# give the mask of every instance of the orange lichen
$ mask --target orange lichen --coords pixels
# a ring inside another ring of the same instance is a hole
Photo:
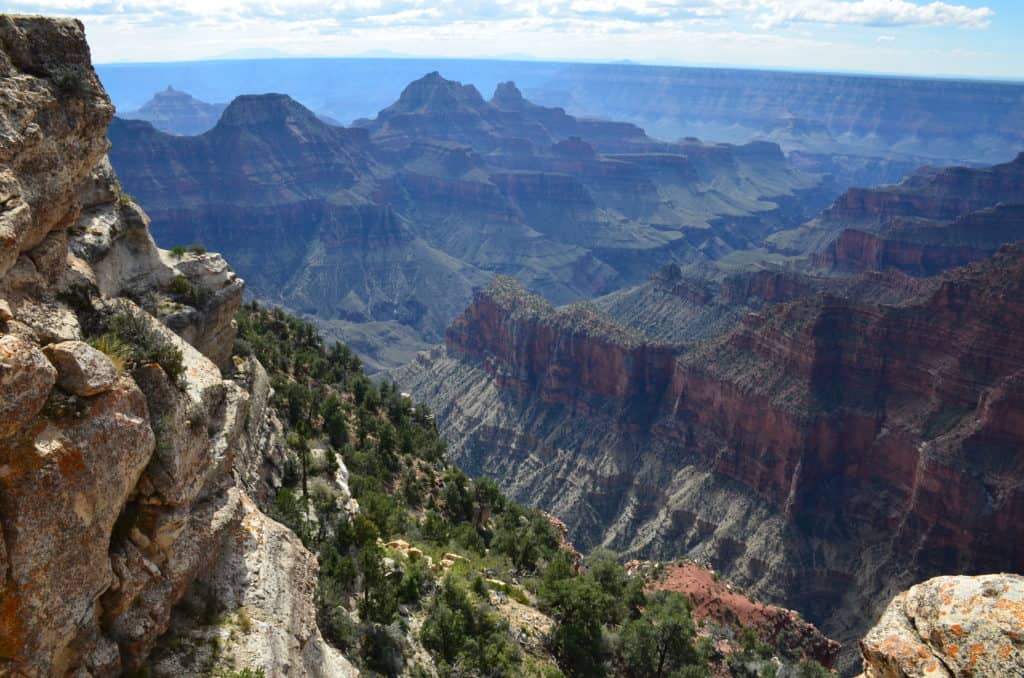
[[[950,627],[950,632],[954,635],[958,637],[962,637],[965,633],[965,632],[960,624],[955,624]]]
[[[946,646],[945,650],[946,654],[954,658],[956,658],[959,652],[959,646],[950,644]]]
[[[987,654],[985,644],[979,643],[974,643],[969,648],[970,655],[969,666],[973,669],[977,662]]]
[[[21,622],[20,597],[18,592],[9,586],[7,591],[0,599],[0,657],[7,659],[17,659],[24,649],[24,629]]]
[[[69,479],[87,470],[82,453],[78,448],[65,448],[65,451],[57,457],[58,466],[63,476]]]

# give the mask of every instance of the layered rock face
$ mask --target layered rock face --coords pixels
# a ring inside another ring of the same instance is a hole
[[[1024,567],[1019,528],[1024,499],[1012,478],[1020,472],[1024,439],[1018,416],[1024,348],[1008,319],[1023,317],[1024,248],[1009,245],[994,257],[935,279],[916,280],[891,271],[838,280],[766,271],[699,283],[666,270],[651,309],[662,313],[668,328],[661,342],[645,339],[596,313],[553,309],[520,291],[509,294],[505,280],[483,292],[449,331],[444,349],[426,355],[394,376],[437,411],[457,461],[469,471],[494,476],[517,498],[539,504],[565,520],[582,546],[601,544],[650,557],[699,556],[754,592],[802,611],[845,645],[860,636],[877,608],[899,587],[922,577],[952,571],[980,572]],[[669,319],[681,307],[694,312],[673,326]],[[604,308],[619,313],[631,303],[622,299]],[[721,318],[717,331],[705,328],[706,318]],[[688,335],[698,344],[670,340]]]
[[[371,368],[402,363],[443,335],[445,328],[493,273],[509,275],[559,304],[588,298],[643,280],[667,262],[711,259],[758,244],[766,235],[803,221],[805,205],[819,206],[818,178],[792,169],[777,146],[763,142],[740,146],[655,141],[634,125],[581,119],[528,102],[511,82],[501,85],[489,102],[475,89],[433,73],[409,85],[395,104],[351,128],[332,127],[284,95],[242,96],[231,103],[214,129],[196,138],[171,137],[139,121],[116,121],[111,126],[112,158],[130,191],[148,206],[156,240],[167,247],[200,241],[225,253],[260,296],[317,320],[328,333],[343,338],[367,356]]]
[[[930,275],[991,256],[1002,244],[1024,238],[1024,153],[1013,161],[986,168],[923,168],[899,184],[872,189],[850,189],[817,219],[792,232],[773,235],[769,242],[776,248],[786,252],[813,253],[817,264],[832,270],[847,272],[893,268],[915,275]]]
[[[1006,159],[1006,149],[1018,149],[1024,142],[1021,133],[1021,88],[1019,84],[752,71],[710,68],[667,68],[579,64],[567,67],[542,82],[546,100],[614,119],[628,120],[649,128],[652,133],[669,139],[687,135],[733,140],[776,135],[785,139],[787,148],[835,152],[835,148],[855,149],[862,155],[888,156],[903,153],[949,161],[999,162]]]
[[[31,676],[105,676],[140,669],[159,636],[169,627],[175,607],[200,579],[218,578],[222,585],[208,599],[209,605],[229,612],[245,605],[259,621],[242,642],[242,649],[221,659],[226,668],[259,667],[270,675],[353,675],[348,663],[321,639],[311,607],[316,564],[295,536],[263,515],[249,497],[266,500],[269,480],[284,455],[280,424],[269,405],[270,381],[256,360],[232,364],[233,314],[241,302],[242,284],[218,255],[189,253],[178,256],[156,248],[148,231],[148,218],[122,190],[106,159],[106,126],[113,111],[92,69],[81,23],[66,20],[0,16],[0,130],[0,176],[3,182],[0,221],[0,467],[0,673]],[[249,579],[256,567],[293,573],[286,580]],[[200,668],[167,671],[160,675],[199,675]]]
[[[1021,619],[1024,614],[1024,578],[1010,573],[972,577],[939,577],[917,585],[895,597],[878,622],[861,643],[865,678],[909,678],[928,676],[955,678],[971,676],[1008,676],[1024,674],[1024,644],[1021,637]]]

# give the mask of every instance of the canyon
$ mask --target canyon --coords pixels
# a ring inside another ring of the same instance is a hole
[[[1002,242],[1021,240],[1021,158],[992,168],[924,170],[898,186],[850,191],[808,225],[770,236],[765,252],[784,243],[791,249],[783,259],[666,266],[644,284],[581,303],[557,307],[508,278],[494,279],[446,331],[445,343],[390,374],[435,410],[456,461],[470,473],[494,477],[514,498],[545,508],[564,520],[583,549],[604,546],[635,557],[665,559],[681,556],[702,559],[759,597],[800,610],[845,648],[839,664],[847,672],[856,664],[855,644],[898,590],[932,575],[1020,570],[1024,565],[1019,536],[1024,500],[1018,485],[1024,441],[1020,418],[1024,352],[1015,323],[1024,310],[1024,246]],[[902,253],[882,258],[848,246],[852,233],[866,233]]]
[[[749,627],[775,663],[811,658],[866,677],[1012,675],[1024,670],[1020,623],[1024,590],[1024,570],[1024,414],[1024,219],[1024,157],[988,167],[924,168],[900,184],[849,190],[814,220],[799,217],[825,190],[820,179],[793,169],[777,145],[656,141],[632,124],[579,119],[526,101],[513,83],[500,83],[492,99],[434,73],[410,85],[395,104],[347,129],[330,124],[285,95],[239,96],[204,135],[172,137],[141,121],[118,121],[93,68],[80,22],[0,14],[0,673],[19,675],[237,675],[358,676],[353,649],[329,635],[322,612],[323,570],[342,572],[329,550],[315,556],[295,531],[274,519],[304,439],[292,436],[301,369],[336,369],[312,326],[242,302],[245,284],[221,256],[189,242],[220,237],[259,280],[258,294],[315,312],[340,289],[382,289],[391,275],[390,297],[346,293],[335,322],[388,324],[404,354],[443,331],[444,342],[389,373],[416,397],[370,383],[340,345],[329,355],[355,367],[333,378],[340,412],[371,394],[395,421],[415,419],[440,447],[400,454],[414,482],[427,476],[429,500],[450,510],[464,477],[446,461],[434,416],[458,466],[555,515],[511,513],[513,525],[555,525],[555,552],[608,546],[620,555],[664,562],[629,563],[629,575],[648,574],[647,589],[685,594],[724,672],[741,628]],[[556,621],[531,605],[531,594],[479,571],[480,606],[518,620],[514,635],[533,660],[553,661],[545,639]],[[321,351],[292,353],[292,374],[272,360],[273,378],[238,334],[257,314]],[[316,442],[304,452],[327,473],[311,479],[349,520],[360,513],[356,476]],[[375,422],[368,438],[365,407],[344,421],[343,454],[376,472],[390,421]],[[368,535],[390,577],[402,578],[421,549]],[[142,140],[112,167],[110,138]],[[419,633],[406,629],[403,641],[435,672]],[[469,558],[445,552],[438,569],[456,573]],[[152,236],[163,227],[183,246],[161,250]],[[138,205],[144,193],[165,221],[157,223]],[[489,522],[470,502],[466,524]],[[405,608],[401,624],[425,623]],[[325,424],[309,413],[306,428]]]
[[[200,242],[225,254],[249,282],[253,295],[314,319],[325,332],[354,346],[372,368],[395,367],[443,337],[444,329],[492,274],[513,275],[534,291],[560,303],[589,298],[640,282],[666,263],[714,259],[733,250],[751,248],[770,233],[802,223],[810,210],[828,200],[820,178],[792,168],[777,145],[762,142],[742,145],[657,141],[632,124],[582,119],[528,102],[512,82],[501,83],[488,101],[476,89],[431,73],[407,86],[398,100],[375,117],[344,128],[328,124],[286,95],[246,95],[233,100],[212,130],[195,137],[170,136],[141,121],[114,120],[109,131],[112,163],[122,176],[126,190],[147,206],[157,242],[168,247]]]

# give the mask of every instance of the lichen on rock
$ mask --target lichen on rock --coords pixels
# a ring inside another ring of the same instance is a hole
[[[994,574],[973,577],[965,576],[938,577],[917,585],[895,597],[878,622],[861,643],[866,678],[947,678],[1024,675],[1024,577],[1014,574]]]

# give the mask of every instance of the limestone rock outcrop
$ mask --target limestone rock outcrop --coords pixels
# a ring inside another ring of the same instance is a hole
[[[233,362],[234,316],[244,285],[217,254],[161,252],[153,243],[145,213],[125,194],[107,161],[105,130],[113,110],[92,70],[81,24],[73,21],[0,15],[0,301],[0,669],[0,673],[24,676],[105,676],[142,669],[181,601],[202,578],[218,572],[222,585],[240,587],[248,593],[223,599],[227,611],[269,600],[269,620],[243,633],[243,662],[270,675],[353,675],[348,662],[319,636],[313,606],[316,560],[291,533],[262,514],[253,500],[265,501],[283,460],[284,446],[266,375],[256,360]],[[188,667],[174,675],[206,675]]]
[[[975,676],[1024,676],[1024,577],[1012,574],[995,574],[972,577],[960,576],[938,577],[914,586],[894,598],[876,625],[861,642],[865,678],[965,678]]]
[[[95,395],[109,389],[117,378],[117,372],[112,362],[105,354],[84,342],[76,341],[70,341],[47,345],[44,349],[44,353],[57,370],[57,386],[75,395],[86,397]]]

